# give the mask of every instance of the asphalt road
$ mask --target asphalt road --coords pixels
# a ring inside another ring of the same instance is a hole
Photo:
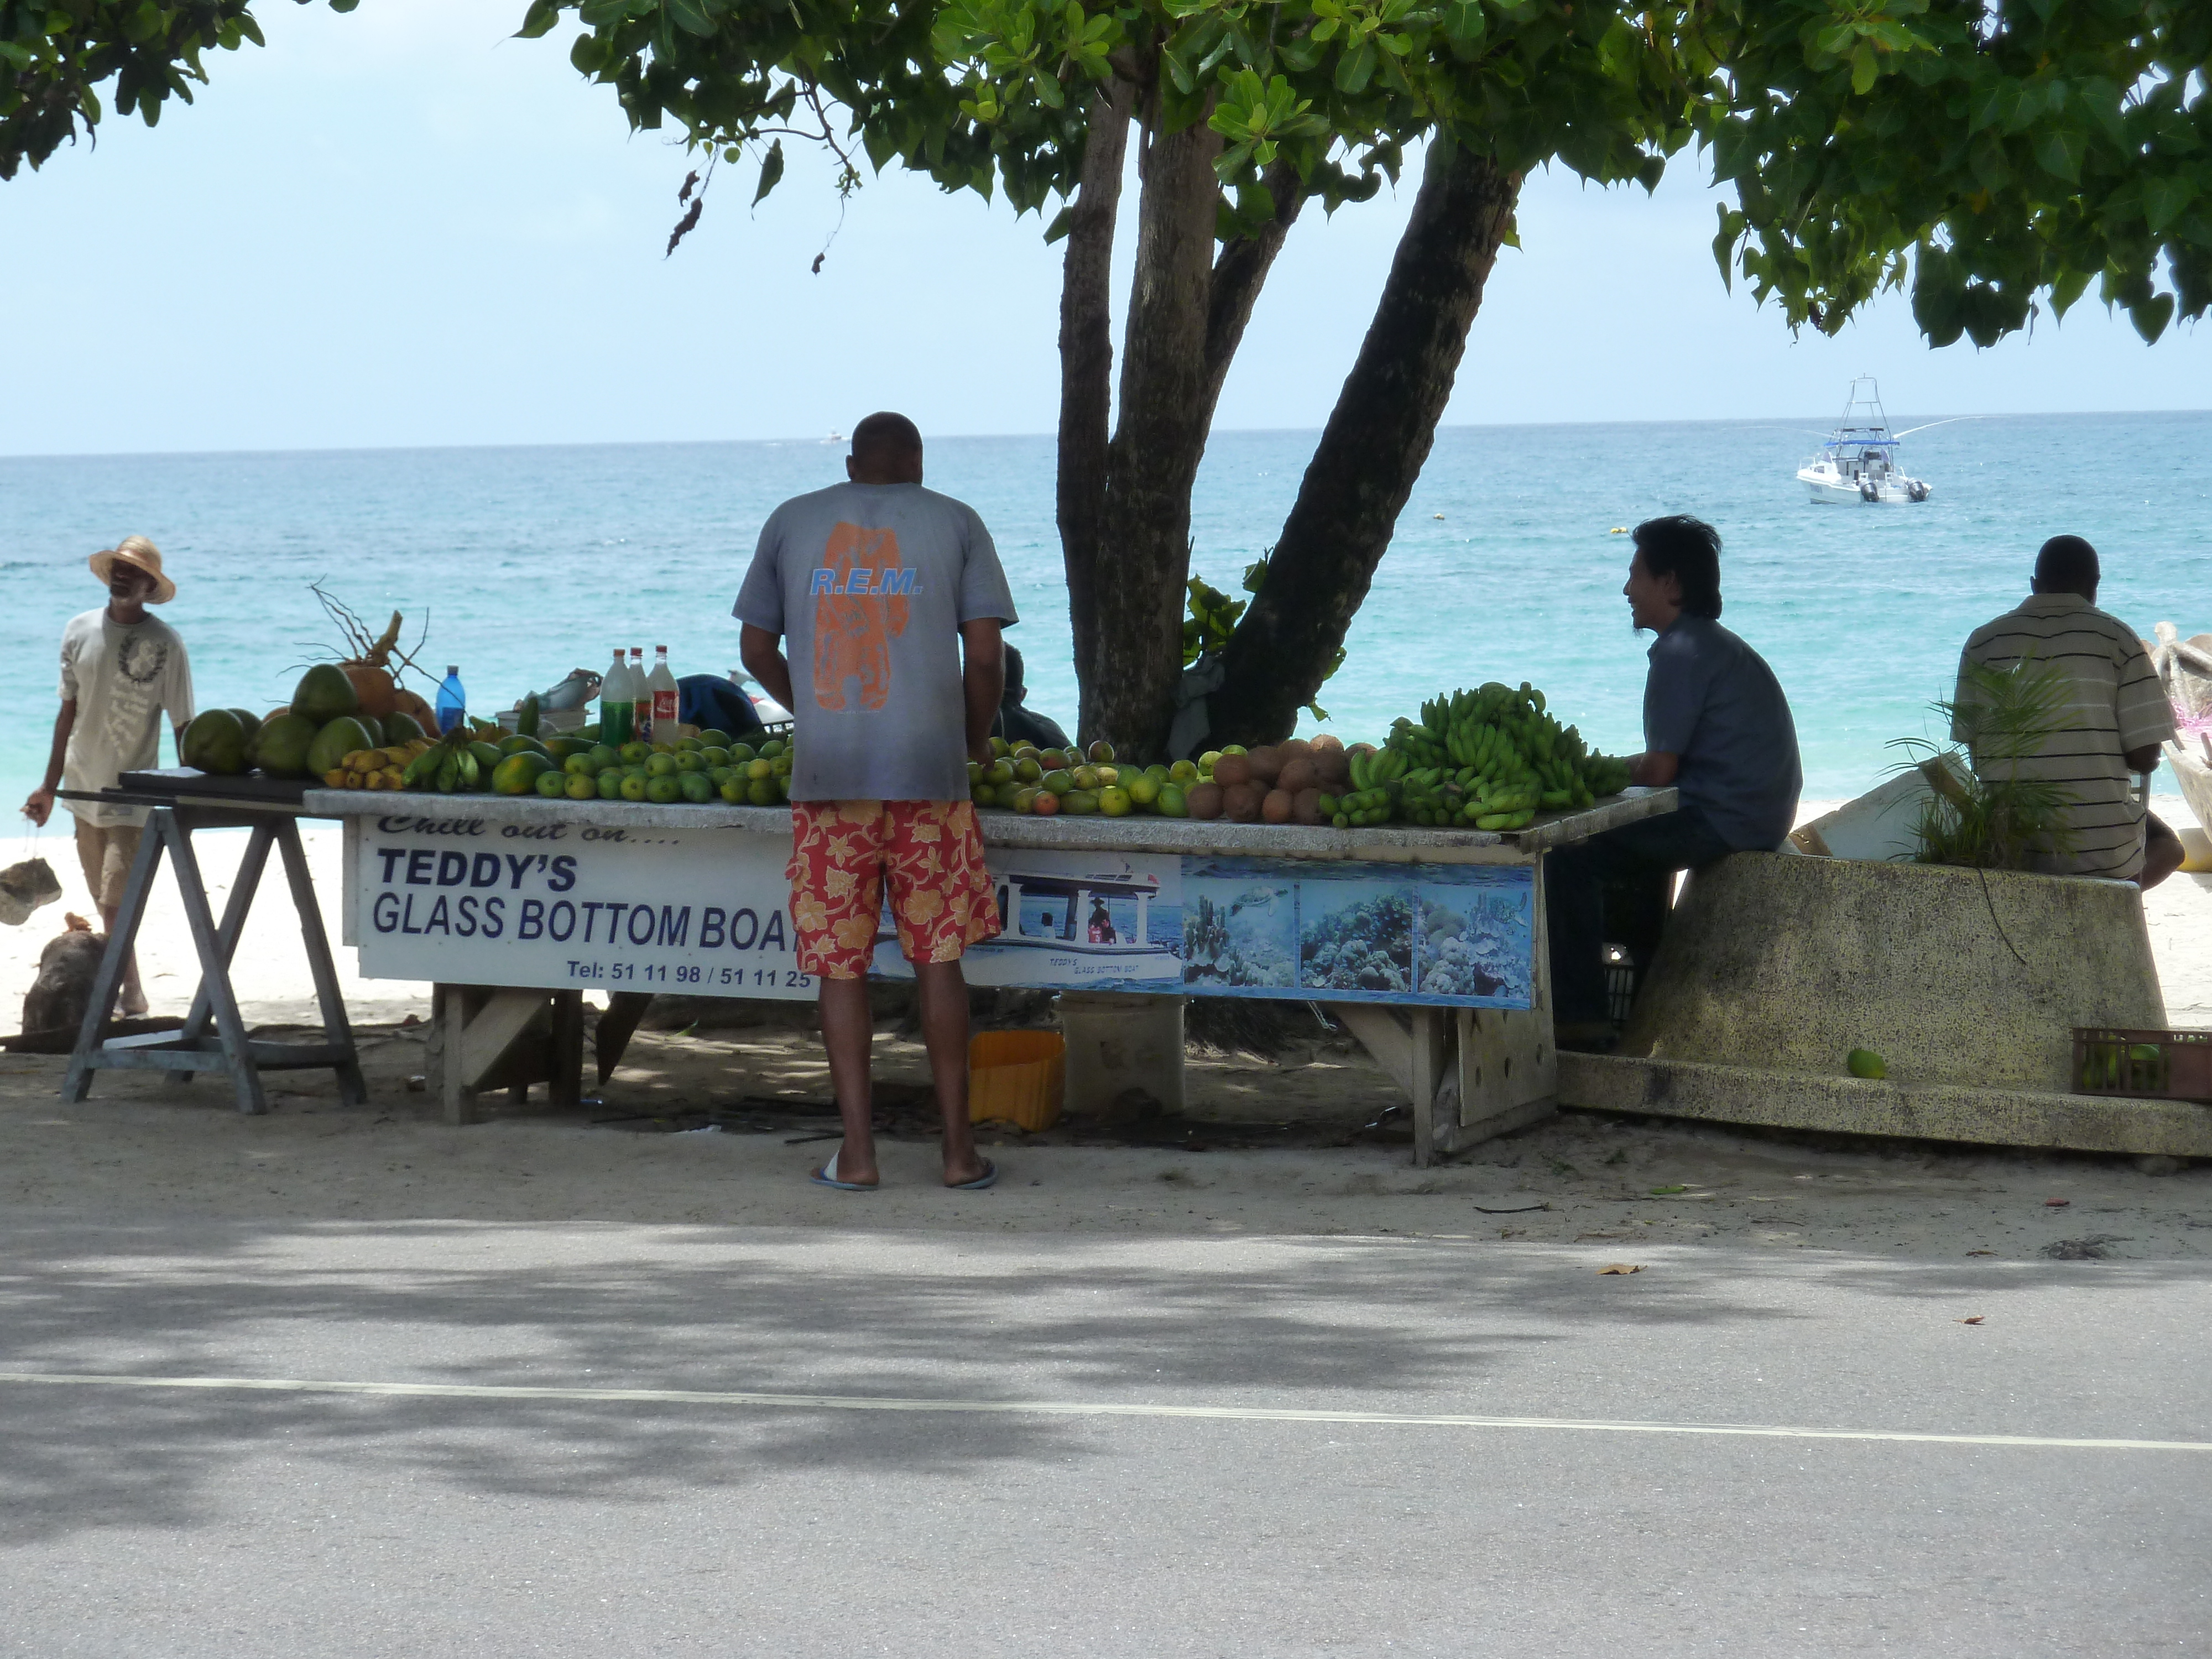
[[[1622,1259],[1585,1248],[1363,1239],[1103,1239],[756,1229],[230,1223],[79,1225],[23,1215],[0,1224],[0,1655],[199,1656],[1074,1655],[2115,1655],[2212,1651],[2212,1270],[2195,1262],[1912,1263],[1803,1251],[1650,1247]]]

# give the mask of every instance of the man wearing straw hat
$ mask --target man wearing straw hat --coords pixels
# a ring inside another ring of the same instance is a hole
[[[37,825],[47,823],[60,784],[84,793],[114,787],[124,771],[150,769],[160,763],[160,718],[165,713],[179,737],[195,713],[191,674],[185,646],[175,631],[145,609],[174,598],[176,585],[163,574],[160,552],[149,540],[135,535],[90,557],[89,569],[109,590],[106,606],[76,616],[65,625],[61,643],[60,705],[43,784],[28,797],[22,811]],[[73,799],[76,846],[88,888],[105,925],[112,931],[145,818],[142,810]],[[143,1014],[148,1008],[134,956],[127,963],[120,1004],[125,1015]]]

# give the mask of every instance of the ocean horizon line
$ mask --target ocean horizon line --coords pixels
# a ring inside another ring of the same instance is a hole
[[[568,440],[516,442],[361,444],[282,448],[245,447],[228,448],[12,452],[0,454],[0,464],[46,461],[187,461],[208,459],[635,450],[772,448],[838,446],[848,441],[844,434],[751,438]],[[1794,416],[1786,415],[1536,422],[1459,422],[1440,424],[1437,432],[1477,431],[1646,430],[1655,428],[1698,428],[1740,430],[1774,426],[1832,428],[1835,417],[1832,412]],[[1919,410],[1897,419],[2002,422],[2064,419],[2082,421],[2177,419],[2212,415],[2212,407],[2192,409],[2020,410],[1960,414]],[[1054,440],[1053,431],[925,434],[928,443],[985,443]],[[1320,436],[1323,427],[1216,428],[1208,438]]]

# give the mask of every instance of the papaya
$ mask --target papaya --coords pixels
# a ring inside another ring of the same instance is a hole
[[[490,787],[495,794],[515,796],[536,793],[539,776],[553,769],[551,760],[536,749],[518,749],[500,760],[490,771]]]
[[[386,744],[401,744],[417,738],[427,738],[429,734],[412,716],[404,712],[396,711],[382,718]]]
[[[262,717],[244,708],[234,708],[228,711],[237,718],[249,743],[262,722]]]
[[[551,758],[550,750],[534,735],[517,733],[501,738],[495,746],[502,757],[527,750]]]
[[[358,714],[361,707],[359,696],[343,671],[334,664],[317,664],[307,670],[296,686],[291,706],[292,712],[313,722],[318,730],[333,720]]]
[[[539,739],[543,747],[550,758],[557,763],[563,763],[572,756],[588,753],[593,745],[590,741],[576,737],[550,737]]]
[[[347,756],[380,747],[362,719],[353,716],[340,716],[325,724],[315,734],[307,749],[305,762],[306,769],[311,774],[322,775],[341,765]]]
[[[291,778],[308,776],[307,756],[319,730],[314,723],[300,714],[287,713],[267,719],[255,735],[249,752],[254,766],[273,777]],[[355,744],[350,747],[367,747],[366,744]]]
[[[234,711],[218,708],[202,712],[186,726],[179,747],[181,763],[204,773],[215,775],[236,775],[246,770],[247,732]]]

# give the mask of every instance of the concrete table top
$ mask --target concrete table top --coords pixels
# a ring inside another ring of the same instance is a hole
[[[1675,810],[1679,793],[1669,788],[1628,790],[1586,809],[1540,815],[1522,831],[1498,832],[1393,825],[1348,830],[1170,818],[1150,815],[1041,817],[995,809],[978,811],[985,844],[1016,848],[1437,863],[1526,863],[1547,848],[1577,842],[1616,826]],[[791,833],[789,807],[559,800],[536,796],[441,795],[316,789],[306,793],[302,809],[309,816],[346,818],[479,822],[600,830],[733,829],[786,837]]]

